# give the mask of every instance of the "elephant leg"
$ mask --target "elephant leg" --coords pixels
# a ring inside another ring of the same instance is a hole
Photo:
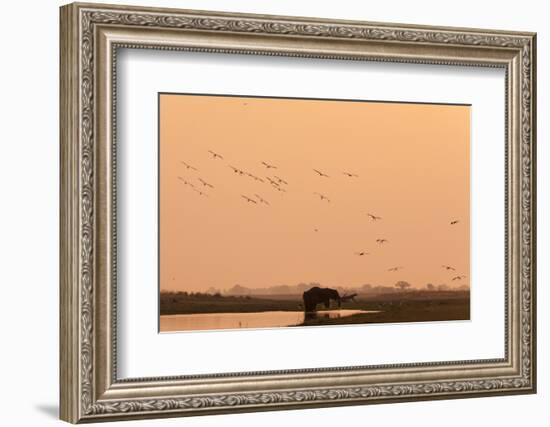
[[[316,303],[309,298],[304,298],[304,311],[307,312],[314,312],[316,309]]]

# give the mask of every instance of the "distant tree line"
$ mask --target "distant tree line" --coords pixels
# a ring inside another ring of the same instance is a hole
[[[300,295],[305,291],[315,286],[324,287],[323,285],[317,282],[312,282],[308,283],[300,283],[294,286],[286,285],[280,285],[264,288],[250,288],[237,284],[226,290],[222,290],[212,287],[203,292],[198,291],[194,292],[183,291],[175,292],[168,292],[171,294],[176,294],[182,297],[205,298],[240,297],[244,297],[276,295]],[[390,286],[366,284],[356,287],[329,286],[338,290],[341,295],[356,293],[360,295],[372,295],[389,294],[399,292],[420,292],[424,291],[437,292],[462,291],[469,291],[469,285],[451,286],[444,284],[435,285],[429,282],[423,287],[414,287],[411,283],[401,280],[396,282],[394,286]]]

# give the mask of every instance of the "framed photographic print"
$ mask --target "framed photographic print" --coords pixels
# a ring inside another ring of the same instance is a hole
[[[72,423],[129,419],[528,393],[536,391],[535,124],[535,33],[419,26],[75,3],[61,8],[61,418]]]

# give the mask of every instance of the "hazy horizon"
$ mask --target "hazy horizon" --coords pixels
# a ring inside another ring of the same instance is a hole
[[[454,287],[469,285],[470,205],[470,106],[208,96],[161,94],[160,99],[160,287],[162,291],[205,291],[210,288],[229,289],[236,285],[253,289],[313,282],[328,287],[394,286],[401,279],[417,288],[423,288],[429,283]],[[453,276],[467,276],[460,281],[452,282]]]
[[[447,290],[451,291],[456,290],[463,290],[464,287],[470,287],[467,283],[456,284],[454,283],[444,283],[430,282],[420,285],[413,284],[404,279],[400,279],[392,284],[365,283],[364,284],[353,286],[338,284],[329,285],[319,282],[311,282],[295,284],[283,284],[264,287],[250,287],[236,284],[227,288],[220,288],[212,287],[205,289],[194,289],[188,287],[184,289],[161,289],[161,292],[175,292],[184,291],[192,293],[210,293],[214,292],[227,293],[233,290],[234,288],[239,287],[252,291],[260,290],[265,291],[269,291],[276,294],[275,290],[285,287],[291,290],[300,289],[302,285],[307,289],[314,286],[325,287],[350,290],[350,291],[363,289],[368,286],[373,289],[382,288],[394,289],[397,282],[403,281],[408,283],[412,286],[407,289],[418,290],[425,290],[427,285],[430,284],[436,288],[441,286],[445,286]]]

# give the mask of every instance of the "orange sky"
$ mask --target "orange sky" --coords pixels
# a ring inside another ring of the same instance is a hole
[[[161,94],[160,99],[160,289],[198,291],[210,288],[227,289],[236,284],[256,288],[276,285],[318,282],[325,286],[393,285],[399,280],[405,280],[419,288],[429,283],[467,284],[468,280],[453,283],[450,278],[458,274],[469,276],[470,106],[465,106],[180,95]],[[265,179],[274,175],[289,183],[280,185],[286,192],[279,191]],[[230,165],[264,179],[263,183],[248,176],[234,173]],[[209,196],[201,195],[177,177],[188,181]],[[384,219],[374,222],[369,219],[367,211]],[[454,266],[457,272],[443,270],[442,264]],[[214,159],[208,150],[221,154],[223,159]],[[399,272],[387,272],[393,266],[404,266]],[[325,194],[331,201],[321,200],[315,192]],[[389,242],[381,246],[375,242],[381,237]],[[313,168],[328,174],[329,178],[319,176]],[[261,161],[278,166],[268,170]],[[242,195],[255,199],[258,203],[247,202]],[[359,175],[355,178],[344,175],[344,171]],[[199,170],[187,169],[181,160]],[[357,256],[359,251],[367,251],[371,255]],[[204,187],[199,178],[215,187]],[[260,203],[256,193],[270,204]],[[456,219],[461,222],[451,226],[449,222]]]

